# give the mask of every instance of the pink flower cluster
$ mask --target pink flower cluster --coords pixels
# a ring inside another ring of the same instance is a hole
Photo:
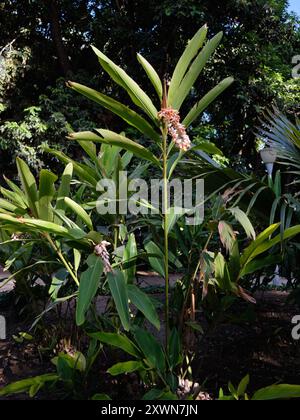
[[[189,137],[186,132],[184,125],[180,123],[180,116],[178,111],[171,108],[163,108],[159,113],[159,118],[163,120],[167,123],[168,127],[168,133],[172,138],[177,147],[181,150],[185,152],[191,148],[191,142]]]
[[[104,271],[107,275],[107,273],[112,271],[112,268],[110,262],[110,256],[108,250],[107,252],[107,247],[112,244],[106,241],[102,241],[101,243],[95,246],[94,251],[96,255],[100,257],[103,261],[104,265]]]

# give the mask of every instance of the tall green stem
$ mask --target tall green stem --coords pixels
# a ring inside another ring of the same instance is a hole
[[[77,286],[79,286],[79,282],[77,277],[73,271],[73,270],[69,263],[67,262],[59,248],[56,245],[48,233],[45,236],[48,241],[53,249],[57,254],[59,258],[71,276],[75,282]]]
[[[168,223],[168,184],[167,163],[168,159],[167,142],[167,127],[163,131],[163,201],[163,213],[164,235],[164,260],[165,282],[165,341],[166,351],[168,354],[169,332],[169,258],[168,256],[169,252]]]

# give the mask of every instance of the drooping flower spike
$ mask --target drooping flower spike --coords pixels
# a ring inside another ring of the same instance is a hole
[[[159,118],[167,124],[168,128],[168,132],[177,147],[181,150],[185,152],[191,148],[191,142],[189,137],[186,132],[186,129],[184,125],[180,123],[180,116],[178,111],[171,108],[164,108],[158,113]]]
[[[100,257],[103,261],[104,265],[104,271],[107,275],[108,272],[112,272],[112,268],[110,262],[110,256],[108,250],[107,252],[107,247],[111,245],[110,243],[106,241],[102,241],[101,243],[95,246],[94,251],[96,255]]]

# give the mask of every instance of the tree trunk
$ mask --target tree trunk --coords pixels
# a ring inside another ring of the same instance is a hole
[[[63,72],[66,77],[71,70],[70,62],[63,42],[60,21],[60,15],[57,2],[56,0],[45,0],[46,5],[48,9],[52,38],[54,42],[56,49],[59,61]]]

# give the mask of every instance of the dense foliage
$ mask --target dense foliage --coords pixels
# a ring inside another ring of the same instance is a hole
[[[275,274],[285,273],[290,298],[299,303],[298,270],[294,263],[299,258],[300,206],[298,190],[299,176],[299,111],[299,84],[291,75],[291,59],[300,44],[297,17],[287,14],[287,1],[279,1],[209,1],[115,1],[28,1],[24,2],[6,1],[1,4],[1,35],[4,43],[0,65],[1,94],[0,150],[5,174],[0,189],[0,264],[7,274],[0,288],[14,281],[13,301],[15,314],[28,320],[30,330],[13,337],[21,345],[27,340],[34,340],[42,359],[52,363],[41,375],[18,380],[0,389],[0,398],[26,392],[34,398],[42,389],[59,398],[105,400],[121,398],[114,385],[127,379],[135,381],[135,398],[147,400],[187,400],[212,399],[205,391],[205,380],[200,386],[201,370],[194,359],[203,337],[208,336],[226,320],[249,327],[249,314],[255,313],[256,289],[269,286]],[[230,381],[227,390],[215,388],[213,398],[223,400],[267,400],[300,398],[300,385],[277,384],[249,392],[250,376],[244,376],[236,388]],[[275,158],[268,163],[269,177],[252,170],[260,160],[257,145]],[[189,192],[190,200],[181,201],[187,179],[205,181],[205,192]],[[160,282],[157,291],[142,284],[139,269],[155,272]],[[106,383],[99,374],[104,358],[107,365],[105,375],[112,388],[106,389]],[[156,200],[142,192],[149,185],[157,193]],[[172,181],[185,185],[178,195]],[[273,177],[271,171],[276,158],[278,169]],[[170,276],[171,272],[178,276],[173,285]]]
[[[36,147],[43,142],[65,145],[64,138],[68,129],[89,128],[93,125],[108,125],[117,129],[124,128],[106,112],[100,111],[79,98],[68,93],[61,78],[76,73],[76,81],[85,83],[89,79],[89,84],[106,92],[114,91],[114,95],[123,99],[125,95],[102,73],[95,75],[93,68],[96,62],[89,44],[95,45],[106,53],[116,62],[126,67],[131,75],[140,82],[149,83],[140,71],[135,59],[135,51],[139,51],[154,65],[161,77],[169,73],[178,59],[187,39],[204,23],[208,24],[211,37],[222,29],[225,34],[222,45],[195,86],[194,97],[201,97],[208,88],[229,75],[235,77],[235,83],[222,98],[209,108],[201,125],[199,120],[193,128],[197,134],[222,145],[225,155],[240,156],[233,158],[244,165],[246,157],[256,163],[254,144],[255,134],[253,130],[262,111],[273,102],[288,113],[299,113],[299,83],[291,78],[292,57],[298,53],[300,44],[297,18],[286,13],[287,1],[262,0],[248,1],[235,0],[217,1],[135,1],[40,1],[31,0],[21,1],[6,0],[1,2],[0,30],[1,48],[5,72],[1,75],[0,144],[2,165],[10,166],[11,157],[17,154],[25,157],[32,166],[39,166],[40,160],[44,160]]]

